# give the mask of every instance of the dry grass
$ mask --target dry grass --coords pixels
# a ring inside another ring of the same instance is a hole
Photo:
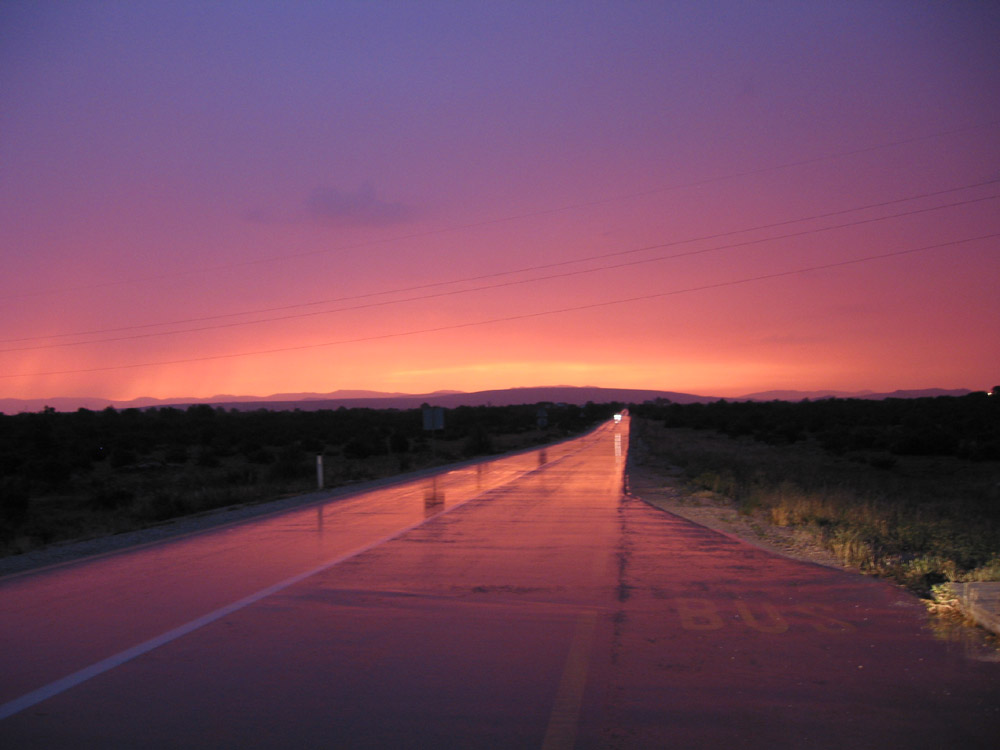
[[[973,462],[955,458],[902,457],[891,469],[876,468],[869,463],[831,455],[808,443],[785,446],[768,445],[748,438],[732,438],[712,432],[664,427],[657,423],[635,419],[632,428],[644,442],[651,462],[680,467],[692,492],[709,490],[734,500],[741,513],[761,518],[774,525],[805,530],[844,564],[898,581],[919,594],[928,595],[933,585],[948,581],[1000,581],[1000,500],[995,495],[1000,468],[996,462]]]

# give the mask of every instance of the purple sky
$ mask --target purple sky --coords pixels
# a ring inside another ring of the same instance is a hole
[[[1000,166],[1000,5],[993,2],[394,3],[11,2],[0,5],[0,321],[0,396],[183,396],[361,388],[412,392],[564,383],[656,388],[728,395],[770,388],[988,387],[1000,380],[1000,294],[1000,216],[996,198]],[[746,283],[746,279],[927,246],[911,254]],[[668,260],[660,256],[797,234]],[[514,281],[507,286],[427,298],[428,294]],[[595,304],[602,307],[485,323]],[[583,270],[594,272],[531,282],[530,278]],[[724,238],[663,246],[723,232]],[[532,267],[534,271],[463,281]]]

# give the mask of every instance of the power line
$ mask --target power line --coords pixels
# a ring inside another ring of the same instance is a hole
[[[958,240],[857,258],[733,280],[637,296],[575,306],[436,327],[295,346],[192,358],[80,369],[19,374],[0,374],[0,379],[6,379],[89,373],[193,363],[314,349],[412,336],[536,318],[565,313],[595,309],[738,285],[858,264],[999,237],[1000,232]]]
[[[929,207],[887,216],[855,221],[837,225],[702,249],[580,270],[565,272],[527,279],[510,281],[470,288],[435,293],[400,299],[369,303],[327,310],[281,316],[170,331],[147,333],[78,342],[72,342],[0,349],[0,353],[89,345],[214,330],[332,314],[457,295],[598,272],[691,256],[813,234],[866,224],[994,199],[1000,196],[992,195],[941,206]],[[646,250],[669,246],[676,243],[666,243],[642,248]]]
[[[162,274],[148,275],[84,285],[44,290],[4,296],[0,300],[16,299],[96,289],[199,275],[238,268],[308,257],[418,239],[540,216],[587,208],[679,190],[686,189],[808,165],[845,157],[854,156],[883,149],[951,136],[996,125],[997,120],[938,132],[815,157],[747,170],[681,184],[671,185],[595,200],[461,224],[443,228],[321,249],[279,255]]]
[[[0,353],[4,353],[96,344],[222,329],[324,315],[469,293],[608,270],[747,246],[877,222],[996,199],[997,195],[983,197],[825,227],[634,261],[469,288],[317,311],[169,331],[160,331],[84,341],[42,344],[0,349]],[[349,301],[475,281],[615,257],[782,226],[920,199],[998,183],[997,179],[929,193],[743,229],[657,244],[570,260],[466,278],[393,290],[292,305],[167,322],[4,340],[0,343],[16,343],[74,336],[94,335],[193,322],[202,322],[265,312],[276,312],[344,301]]]

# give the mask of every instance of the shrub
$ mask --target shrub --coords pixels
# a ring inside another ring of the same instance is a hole
[[[127,447],[116,447],[111,453],[109,461],[113,468],[120,468],[133,465],[138,461],[138,457],[135,451]]]
[[[405,435],[398,432],[393,432],[389,439],[389,448],[392,453],[397,454],[407,453],[410,449],[410,440]]]
[[[269,475],[275,479],[289,479],[301,476],[305,476],[308,470],[305,459],[305,455],[295,444],[286,446],[279,451],[275,461],[270,468]]]
[[[165,462],[172,464],[183,464],[187,462],[188,458],[188,449],[183,445],[171,445],[165,452]]]
[[[219,466],[220,462],[218,453],[215,449],[208,447],[203,447],[198,450],[195,461],[197,466],[205,468],[214,468]]]
[[[130,503],[134,500],[135,496],[134,492],[120,487],[110,486],[98,486],[91,494],[88,501],[90,506],[96,509],[103,510],[116,510]]]
[[[9,478],[4,478],[0,483],[0,523],[12,526],[18,526],[25,520],[30,506],[31,497],[27,481]]]
[[[463,446],[463,455],[470,456],[489,454],[494,452],[493,440],[483,427],[477,426],[465,440]]]

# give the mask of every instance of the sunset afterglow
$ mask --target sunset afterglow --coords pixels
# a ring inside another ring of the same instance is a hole
[[[1000,6],[988,3],[413,3],[42,3],[0,7],[0,240],[5,268],[0,278],[0,397],[200,397],[359,389],[414,393],[551,385],[660,389],[728,397],[772,389],[988,388],[1000,380],[1000,294],[1000,51]]]

